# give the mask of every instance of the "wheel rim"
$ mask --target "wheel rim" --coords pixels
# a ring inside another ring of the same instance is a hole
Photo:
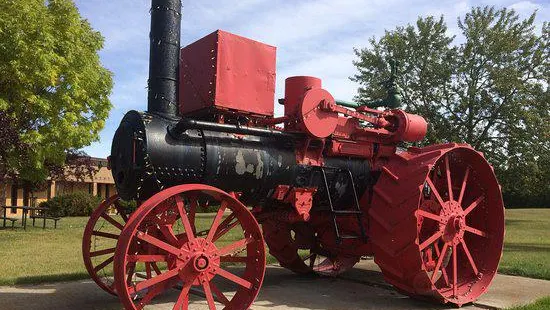
[[[187,309],[191,294],[202,295],[211,310],[223,307],[227,309],[248,309],[258,294],[265,271],[265,250],[261,233],[258,224],[248,209],[232,196],[216,188],[198,184],[190,184],[172,187],[157,194],[141,205],[131,218],[122,233],[117,246],[115,258],[115,280],[120,299],[127,309],[140,309],[157,299],[171,302],[173,309]],[[215,201],[221,205],[217,213],[208,220],[203,220],[203,216],[196,214],[199,197]],[[235,274],[235,270],[228,271],[228,264],[244,265],[244,269],[239,269],[240,274]],[[142,264],[145,268],[145,276],[137,277],[136,269]],[[176,294],[170,294],[173,288],[180,289]],[[202,230],[205,225],[208,229]]]
[[[120,199],[118,195],[114,195],[102,202],[90,217],[85,228],[83,237],[82,250],[84,263],[90,277],[95,281],[97,285],[110,294],[116,295],[112,277],[112,264],[113,263],[117,240],[125,224],[128,219],[123,208],[119,204]],[[121,218],[117,219],[108,213],[113,209],[117,211]]]
[[[428,272],[430,281],[445,300],[461,304],[474,300],[485,291],[497,270],[502,248],[503,221],[502,206],[499,196],[493,194],[499,190],[491,187],[493,183],[491,171],[487,171],[489,167],[479,160],[480,155],[467,149],[457,149],[446,153],[436,162],[426,178],[422,191],[420,207],[417,211],[419,247],[424,266]]]

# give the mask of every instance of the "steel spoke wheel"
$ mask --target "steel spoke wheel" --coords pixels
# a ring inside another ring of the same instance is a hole
[[[292,224],[274,221],[266,221],[262,223],[265,238],[271,254],[278,260],[281,266],[299,274],[314,273],[325,276],[337,276],[350,269],[359,261],[360,257],[354,256],[348,256],[340,254],[332,254],[342,252],[338,250],[332,251],[325,249],[319,239],[319,235],[314,230],[312,223],[294,223]],[[331,226],[323,225],[325,232],[332,236],[333,231]],[[329,244],[334,244],[334,240],[330,240]]]
[[[115,255],[115,281],[120,300],[127,309],[141,309],[154,302],[170,303],[172,309],[188,309],[190,302],[202,302],[207,304],[210,309],[248,309],[258,294],[265,272],[265,249],[260,229],[256,221],[248,209],[232,196],[216,188],[199,184],[187,184],[173,187],[160,192],[144,202],[132,216],[120,236]],[[211,215],[197,214],[198,201],[207,199],[210,205],[219,205],[218,211]]]
[[[115,289],[113,284],[112,269],[117,240],[128,218],[120,203],[119,195],[115,195],[103,201],[93,213],[88,221],[84,231],[82,247],[83,260],[86,268],[90,276],[102,289],[111,294],[116,295]]]
[[[400,156],[385,167],[375,190],[372,207],[369,213],[372,220],[371,234],[374,245],[375,260],[383,271],[386,280],[405,293],[414,296],[430,297],[460,305],[473,301],[486,291],[496,273],[502,250],[504,230],[504,210],[500,189],[491,167],[480,154],[467,145],[450,144],[411,150],[395,156]],[[403,193],[399,198],[389,193]]]

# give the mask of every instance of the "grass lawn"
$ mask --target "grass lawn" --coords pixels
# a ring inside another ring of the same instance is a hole
[[[506,212],[506,231],[504,251],[500,265],[499,272],[507,274],[550,280],[550,209],[508,209]]]
[[[537,302],[528,305],[510,308],[507,310],[546,310],[550,309],[550,297],[546,297],[535,301]]]
[[[44,230],[40,227],[27,226],[27,232],[20,228],[0,230],[0,285],[7,285],[56,281],[88,278],[81,256],[81,243],[83,230],[88,218],[78,217],[61,219],[58,229],[48,228]],[[499,271],[503,273],[546,279],[550,280],[550,209],[517,209],[507,211],[505,248]],[[224,241],[228,242],[242,238],[242,233],[237,228]],[[207,227],[207,220],[204,215],[199,215],[197,219],[199,227]],[[268,255],[268,263],[275,263],[274,259]]]

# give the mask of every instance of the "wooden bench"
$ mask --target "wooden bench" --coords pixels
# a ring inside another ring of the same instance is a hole
[[[44,215],[30,215],[30,217],[33,221],[33,228],[35,225],[35,220],[38,219],[43,219],[43,228],[47,227],[46,226],[46,220],[50,220],[54,221],[54,227],[56,230],[57,226],[57,222],[62,218],[60,217],[55,217]]]
[[[17,220],[18,222],[18,219],[7,217],[0,217],[0,221],[3,221],[4,223],[4,228],[5,226],[5,221],[8,220],[6,221],[11,221],[12,227],[13,229],[14,227],[14,225]]]

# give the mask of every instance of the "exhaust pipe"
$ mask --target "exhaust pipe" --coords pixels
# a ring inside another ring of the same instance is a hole
[[[150,48],[148,89],[148,104],[147,111],[167,117],[172,117],[178,114],[179,61],[180,47],[181,19],[181,0],[152,0],[151,15]]]

